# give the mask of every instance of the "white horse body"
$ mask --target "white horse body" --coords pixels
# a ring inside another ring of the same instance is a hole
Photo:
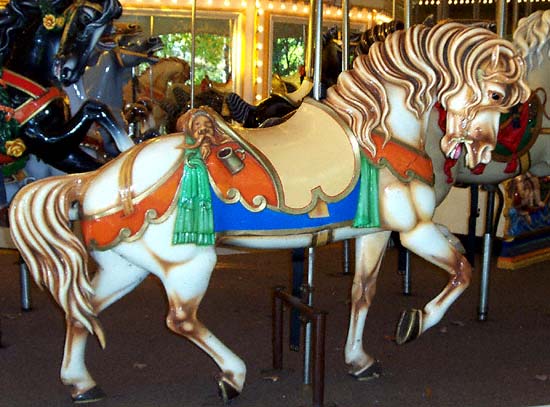
[[[350,164],[334,160],[323,163],[329,170],[352,164],[359,172],[360,154],[374,156],[393,142],[422,156],[430,109],[438,99],[447,106],[451,117],[442,147],[447,155],[465,154],[471,167],[488,160],[495,141],[500,112],[525,99],[528,92],[523,76],[521,63],[508,44],[487,31],[449,23],[430,29],[418,26],[389,38],[387,43],[400,54],[405,47],[413,64],[426,70],[398,72],[399,60],[393,65],[374,50],[356,62],[353,69],[342,74],[337,85],[330,89],[323,110],[329,112],[315,123],[287,124],[240,134],[219,122],[210,126],[211,133],[194,133],[196,120],[207,115],[203,110],[189,111],[182,119],[182,133],[148,141],[133,148],[95,172],[57,177],[38,181],[24,188],[16,197],[10,211],[12,237],[38,283],[46,285],[67,315],[67,334],[61,377],[64,383],[73,386],[73,398],[78,401],[90,401],[102,395],[83,362],[88,333],[95,333],[103,345],[105,337],[96,316],[105,308],[132,290],[150,273],[156,275],[164,286],[170,304],[166,322],[171,330],[191,340],[213,358],[222,371],[218,385],[225,402],[242,392],[246,373],[245,363],[211,333],[197,318],[197,311],[216,263],[214,244],[172,244],[172,235],[177,218],[176,198],[169,196],[169,202],[162,212],[146,210],[142,224],[131,231],[116,227],[117,238],[100,246],[87,238],[87,228],[83,225],[86,248],[69,227],[69,210],[78,202],[83,223],[119,213],[131,216],[161,183],[165,185],[178,168],[187,175],[195,165],[188,157],[190,139],[206,163],[210,155],[202,149],[237,142],[249,142],[280,129],[290,135],[342,127],[342,137],[350,138],[356,159]],[[438,322],[448,308],[470,283],[471,268],[464,256],[455,249],[432,221],[436,203],[435,191],[429,182],[408,172],[404,175],[381,159],[378,165],[379,228],[354,227],[348,222],[288,230],[277,224],[268,230],[250,232],[238,227],[225,231],[216,231],[216,243],[263,248],[303,247],[356,237],[356,265],[351,297],[351,313],[345,356],[352,375],[359,378],[374,374],[375,359],[363,350],[362,336],[365,320],[375,289],[376,279],[391,230],[399,232],[403,245],[449,273],[449,280],[443,291],[422,309],[402,313],[396,336],[399,344],[412,340]],[[307,185],[311,200],[306,212],[291,208],[289,216],[302,216],[323,208],[327,196],[321,185]],[[288,199],[273,160],[263,150],[255,155],[266,164],[282,199]],[[97,263],[99,269],[90,283],[87,279],[86,256],[88,250]],[[468,63],[456,65],[452,56],[440,58],[434,52],[441,49],[465,55]],[[411,44],[412,37],[432,53],[431,62],[423,61]],[[246,205],[244,194],[221,196],[226,205]],[[377,147],[369,132],[375,128],[388,136],[382,147]],[[286,208],[269,203],[250,211],[281,213]],[[275,152],[293,148],[291,136],[288,145],[271,149]],[[305,151],[295,156],[316,160]],[[219,194],[212,182],[212,168],[208,167],[212,190]],[[217,211],[213,218],[228,216],[222,211]],[[307,110],[309,101],[299,108]]]

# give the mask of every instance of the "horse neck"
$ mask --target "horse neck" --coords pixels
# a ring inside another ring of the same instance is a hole
[[[531,68],[527,74],[527,81],[530,88],[534,91],[538,89],[543,89],[543,91],[537,92],[542,102],[547,102],[543,107],[546,115],[543,114],[542,123],[542,128],[550,128],[550,106],[550,57],[547,55],[543,62],[537,66]]]
[[[4,66],[44,86],[51,86],[54,82],[52,71],[53,61],[59,46],[60,34],[47,31],[39,26],[38,28],[26,30],[24,34],[18,40],[14,42],[9,58]]]
[[[388,96],[388,102],[391,106],[386,123],[387,123],[389,132],[392,139],[397,140],[416,149],[423,150],[424,148],[426,134],[431,108],[425,113],[419,117],[405,106],[405,102],[406,98],[404,89],[391,85],[386,85],[386,89]]]
[[[437,109],[432,109],[428,121],[424,141],[424,150],[430,158],[432,162],[435,182],[434,183],[434,187],[436,194],[436,204],[439,205],[448,194],[450,191],[453,184],[448,182],[444,169],[446,158],[443,153],[440,146],[440,141],[444,134],[439,125],[439,113]],[[456,177],[458,168],[456,166],[451,169],[453,176],[453,181],[456,181]]]

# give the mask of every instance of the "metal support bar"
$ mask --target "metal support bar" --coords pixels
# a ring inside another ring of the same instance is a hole
[[[32,307],[31,308],[30,287],[30,276],[28,268],[25,262],[21,261],[20,266],[20,280],[21,302],[21,307],[23,311],[30,311]]]
[[[476,233],[477,219],[479,216],[478,210],[479,204],[479,186],[476,184],[472,184],[470,187],[470,211],[468,221],[468,231],[466,249],[466,257],[473,268],[475,264],[476,238]]]
[[[292,286],[291,295],[297,298],[303,298],[303,294],[304,264],[305,260],[304,249],[292,249]],[[289,347],[291,351],[300,351],[301,327],[300,315],[297,309],[291,309],[291,312],[289,320]]]
[[[272,319],[272,336],[273,352],[272,357],[274,369],[281,370],[283,365],[283,348],[282,344],[283,328],[283,304],[299,311],[301,315],[311,323],[313,339],[312,342],[312,366],[311,366],[313,382],[312,383],[312,407],[323,407],[324,401],[325,357],[326,312],[316,310],[300,301],[300,299],[294,297],[284,292],[284,287],[276,287],[273,291],[273,297],[272,308],[273,312]]]
[[[411,295],[412,292],[411,287],[411,279],[410,256],[410,251],[404,247],[399,243],[398,260],[398,268],[399,272],[403,277],[403,295]]]
[[[351,272],[350,268],[351,260],[351,254],[350,241],[348,240],[344,240],[343,243],[343,274],[348,276]]]
[[[311,339],[313,334],[312,329],[311,322],[307,321],[305,326],[304,349],[304,365],[303,380],[306,385],[311,383],[311,367],[312,343]],[[307,281],[304,290],[304,295],[306,299],[306,303],[309,307],[313,307],[313,275],[315,255],[314,250],[311,246],[308,250],[308,266]]]
[[[483,239],[483,252],[482,267],[480,283],[480,296],[478,312],[478,320],[483,321],[487,320],[488,308],[488,300],[489,282],[491,259],[492,242],[494,231],[493,223],[495,196],[495,189],[499,186],[489,185],[486,188],[488,193],[486,209],[485,232]]]

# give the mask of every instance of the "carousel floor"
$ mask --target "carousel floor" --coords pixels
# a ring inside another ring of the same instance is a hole
[[[382,362],[383,375],[376,380],[357,382],[347,375],[343,359],[351,278],[341,274],[342,246],[337,244],[316,250],[315,301],[317,307],[328,311],[327,328],[325,406],[357,407],[374,406],[433,406],[512,407],[550,405],[550,276],[547,262],[517,271],[493,270],[491,275],[489,319],[485,322],[476,321],[480,273],[475,273],[472,285],[449,311],[440,324],[409,345],[397,346],[392,340],[395,324],[401,308],[422,306],[442,288],[447,276],[412,255],[413,296],[401,295],[401,277],[397,274],[397,249],[388,249],[364,337],[367,349]],[[95,340],[88,342],[88,367],[109,397],[95,406],[126,406],[199,407],[220,406],[215,381],[217,369],[211,360],[191,344],[168,331],[164,324],[166,304],[162,289],[154,278],[148,278],[132,293],[102,313],[101,320],[107,334],[107,349],[101,350]],[[285,350],[285,371],[271,373],[271,287],[289,284],[290,254],[286,251],[222,256],[198,315],[221,339],[247,361],[248,375],[244,392],[231,404],[236,407],[306,406],[310,404],[309,389],[302,384],[302,354]],[[33,311],[22,313],[19,304],[19,285],[16,253],[8,252],[0,256],[0,312],[3,346],[0,350],[0,407],[72,406],[68,393],[58,377],[64,338],[64,319],[49,296],[32,285]]]

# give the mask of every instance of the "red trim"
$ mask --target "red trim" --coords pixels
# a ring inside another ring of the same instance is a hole
[[[1,78],[5,86],[6,85],[11,86],[24,92],[31,96],[30,100],[15,109],[13,116],[20,124],[23,124],[31,118],[38,112],[53,100],[58,98],[62,98],[64,94],[59,88],[55,87],[46,88],[35,82],[27,78],[8,69],[4,69]]]
[[[36,98],[46,93],[47,89],[35,82],[21,75],[7,69],[3,69],[2,79],[9,85],[21,90]]]
[[[31,100],[17,108],[16,109],[13,117],[21,124],[25,123],[28,120],[36,113],[46,106],[53,100],[57,98],[63,97],[63,93],[59,88],[53,87],[47,90],[44,94],[37,98],[33,100]]]

